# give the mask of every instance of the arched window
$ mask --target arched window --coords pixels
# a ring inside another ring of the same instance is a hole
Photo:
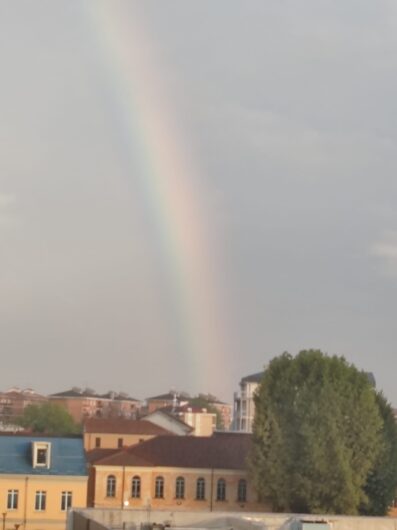
[[[205,479],[200,477],[200,478],[197,479],[196,484],[196,500],[204,500],[205,498]]]
[[[135,476],[132,478],[131,489],[131,497],[134,498],[140,498],[141,492],[141,480],[139,476]]]
[[[113,475],[109,475],[107,478],[106,492],[106,496],[109,497],[115,497],[116,491],[116,477]]]
[[[175,489],[175,498],[178,499],[184,499],[185,491],[185,479],[182,477],[178,477],[176,478]]]
[[[246,502],[247,498],[247,483],[245,479],[240,479],[238,483],[237,500],[239,502]]]
[[[164,498],[164,478],[160,476],[157,476],[155,482],[155,498]]]
[[[224,479],[222,478],[220,478],[217,482],[217,489],[216,500],[219,501],[225,501],[226,499],[226,483]]]

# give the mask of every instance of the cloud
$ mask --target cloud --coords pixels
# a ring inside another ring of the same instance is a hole
[[[13,212],[13,208],[16,202],[16,196],[12,194],[6,193],[0,193],[0,228],[8,226],[15,221],[15,213]]]
[[[3,211],[14,205],[16,201],[16,199],[15,195],[7,193],[1,193],[0,191],[0,211]]]
[[[380,263],[382,272],[392,276],[397,276],[397,231],[388,231],[381,237],[379,241],[373,244],[370,249],[370,254],[375,257],[378,258]]]

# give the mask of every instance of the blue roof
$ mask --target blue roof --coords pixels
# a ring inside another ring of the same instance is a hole
[[[0,436],[0,474],[48,475],[75,476],[87,476],[87,467],[82,438],[69,438],[41,436],[28,436],[10,435],[8,436]],[[50,468],[33,467],[32,462],[32,442],[51,442],[51,461]]]

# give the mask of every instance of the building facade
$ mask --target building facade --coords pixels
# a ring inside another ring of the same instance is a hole
[[[3,515],[3,528],[16,527],[15,525],[23,525],[23,530],[32,530],[43,529],[54,530],[64,528],[68,509],[74,507],[85,507],[87,500],[87,486],[88,476],[82,438],[69,438],[16,435],[0,435],[0,510]]]

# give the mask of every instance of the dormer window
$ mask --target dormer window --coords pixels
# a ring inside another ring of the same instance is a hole
[[[38,442],[33,442],[32,447],[32,453],[33,467],[43,467],[48,468],[50,467],[51,447],[51,442],[40,442],[36,441]]]

